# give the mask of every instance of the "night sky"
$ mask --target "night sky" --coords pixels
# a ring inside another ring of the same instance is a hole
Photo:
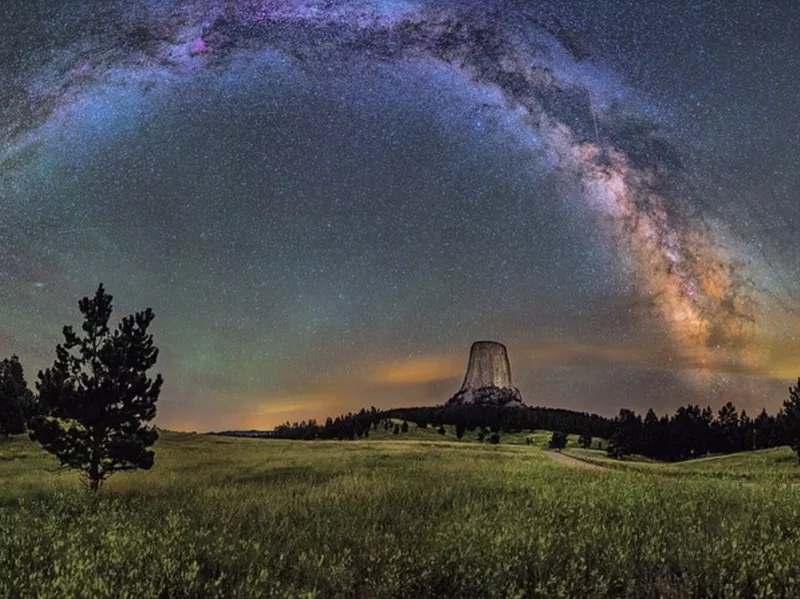
[[[777,410],[800,371],[800,167],[800,94],[800,3],[759,1],[447,2],[271,0],[74,0],[1,0],[0,22],[0,357],[19,354],[30,380],[52,362],[63,324],[80,324],[76,301],[103,283],[114,297],[116,317],[151,306],[164,383],[156,424],[182,430],[269,428],[283,421],[327,417],[368,406],[393,407],[442,403],[459,389],[472,340],[493,339],[508,345],[514,382],[527,403],[613,414],[621,407],[666,412],[688,402],[716,407],[729,400],[751,413]]]

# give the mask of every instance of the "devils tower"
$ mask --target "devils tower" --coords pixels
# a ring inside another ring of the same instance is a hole
[[[510,366],[507,349],[503,344],[492,341],[477,341],[472,344],[466,374],[461,388],[453,397],[448,400],[447,405],[460,405],[483,404],[507,407],[518,406],[522,405],[522,399],[519,391],[512,383]]]

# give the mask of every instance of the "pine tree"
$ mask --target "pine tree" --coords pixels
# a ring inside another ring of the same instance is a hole
[[[559,431],[554,431],[549,442],[549,449],[560,450],[566,447],[568,438],[566,433]],[[591,442],[591,436],[589,439],[589,446]]]
[[[647,412],[643,421],[642,430],[642,450],[644,454],[650,457],[657,457],[659,450],[659,420],[654,410],[651,407]]]
[[[7,438],[12,434],[20,434],[26,431],[26,417],[31,411],[33,404],[33,394],[28,388],[23,369],[18,357],[14,355],[9,359],[4,359],[0,364],[0,434]]]
[[[761,413],[755,418],[753,426],[753,448],[754,450],[772,447],[774,443],[775,430],[775,418],[767,414],[766,409],[762,409]]]
[[[723,453],[728,453],[741,450],[739,441],[740,425],[740,420],[739,415],[735,407],[731,402],[728,402],[719,409],[716,422],[714,424],[714,429],[717,437],[715,449]]]
[[[55,455],[64,467],[79,470],[93,492],[97,492],[105,480],[115,472],[151,468],[154,462],[154,452],[148,449],[157,439],[157,430],[142,424],[153,419],[163,380],[160,374],[154,379],[147,377],[147,371],[155,365],[159,353],[148,330],[155,316],[150,309],[125,317],[113,332],[108,325],[112,310],[112,296],[106,293],[101,283],[93,298],[83,298],[78,305],[84,319],[82,337],[69,326],[63,328],[64,344],[56,347],[56,359],[52,367],[39,373],[37,386],[44,411],[32,424],[31,438],[42,444],[45,450]]]
[[[784,437],[786,441],[797,455],[799,463],[800,461],[800,379],[798,379],[797,386],[789,388],[790,394],[789,398],[784,402],[781,417]]]
[[[615,429],[610,440],[607,451],[609,455],[618,459],[626,455],[636,452],[640,446],[641,440],[641,436],[642,422],[640,417],[630,410],[626,409],[621,409],[619,414],[615,421]]]

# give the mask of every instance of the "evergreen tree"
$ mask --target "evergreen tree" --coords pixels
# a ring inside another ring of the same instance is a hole
[[[63,466],[79,470],[94,493],[108,477],[119,471],[152,468],[155,453],[149,449],[157,438],[157,430],[142,424],[153,419],[156,413],[156,404],[163,381],[160,374],[153,381],[146,372],[156,364],[158,353],[148,329],[154,318],[151,308],[125,317],[113,332],[108,326],[112,310],[112,298],[100,284],[94,298],[83,298],[78,305],[84,319],[82,337],[69,326],[63,328],[64,344],[56,346],[56,359],[52,367],[40,373],[37,386],[44,411],[32,424],[31,438],[57,457]]]
[[[26,417],[31,413],[34,402],[33,394],[28,388],[23,369],[18,357],[14,355],[9,359],[4,359],[0,364],[0,434],[6,438],[13,434],[20,434],[26,431]]]
[[[719,409],[714,428],[716,432],[715,446],[713,450],[724,453],[727,453],[741,450],[739,439],[740,433],[740,420],[739,415],[735,407],[731,402],[728,402]]]
[[[549,449],[560,450],[566,447],[567,443],[567,434],[563,432],[559,431],[554,431],[551,438],[549,442]],[[591,443],[591,437],[589,440],[589,446]]]
[[[775,426],[775,418],[767,414],[766,409],[762,409],[762,412],[755,419],[753,425],[753,450],[760,449],[774,446]]]
[[[670,442],[670,460],[682,460],[699,457],[706,454],[712,434],[710,414],[710,409],[701,410],[698,405],[689,405],[679,407],[674,416],[670,421],[669,434]]]
[[[408,422],[404,420],[401,427],[401,431],[404,433],[407,433],[409,429],[409,427]]]
[[[708,406],[702,410],[700,422],[698,455],[707,455],[710,453],[713,442],[713,430],[712,426],[714,418],[714,413],[711,407]]]
[[[589,433],[583,433],[579,438],[579,443],[583,449],[590,449],[592,444],[592,435]]]
[[[781,414],[782,432],[785,440],[796,454],[800,463],[800,379],[798,379],[797,385],[789,389],[790,395],[788,399],[784,402]]]
[[[459,440],[463,438],[466,428],[464,423],[460,421],[455,426],[456,435]]]
[[[647,411],[644,419],[642,429],[641,450],[643,454],[654,458],[658,453],[659,419],[652,408]]]
[[[742,410],[740,417],[740,428],[738,432],[738,447],[737,451],[744,451],[752,449],[754,442],[754,420],[747,414],[746,410]]]
[[[642,426],[642,422],[640,417],[630,410],[622,408],[615,422],[615,430],[611,437],[607,451],[609,455],[619,459],[624,456],[635,452],[640,449]]]

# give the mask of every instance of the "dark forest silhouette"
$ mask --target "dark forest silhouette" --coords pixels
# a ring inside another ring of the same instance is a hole
[[[775,417],[763,410],[753,419],[743,409],[740,413],[730,401],[715,413],[709,406],[702,409],[696,405],[680,406],[672,417],[664,416],[660,417],[651,409],[642,417],[631,410],[622,409],[614,422],[614,431],[609,440],[608,454],[620,458],[633,453],[664,461],[679,461],[714,454],[723,454],[788,445],[800,455],[800,379],[797,387],[790,387],[790,397]]]

